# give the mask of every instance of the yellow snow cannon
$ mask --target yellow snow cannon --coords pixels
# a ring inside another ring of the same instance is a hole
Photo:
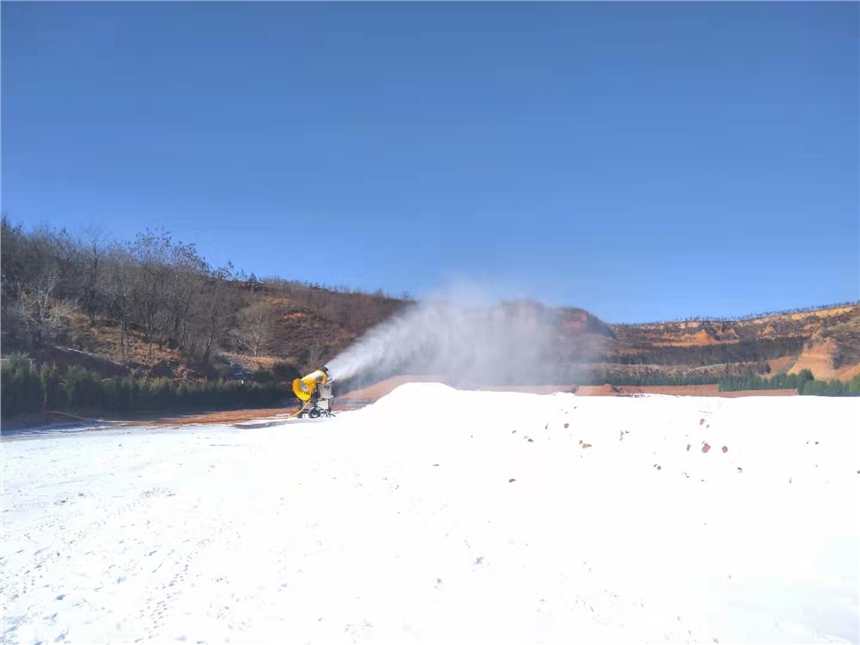
[[[303,404],[296,416],[301,417],[306,415],[312,418],[317,418],[322,415],[333,416],[331,408],[333,401],[332,386],[327,367],[322,367],[301,378],[294,379],[292,385],[294,393]]]

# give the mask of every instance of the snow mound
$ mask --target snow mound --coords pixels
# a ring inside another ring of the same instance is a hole
[[[425,383],[418,382],[401,384],[390,393],[381,398],[371,406],[377,411],[382,410],[388,412],[398,409],[408,409],[413,410],[429,408],[452,401],[458,392],[454,387],[440,383]]]

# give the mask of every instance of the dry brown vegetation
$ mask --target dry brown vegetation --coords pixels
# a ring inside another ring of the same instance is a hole
[[[370,328],[412,304],[406,299],[271,278],[261,280],[238,273],[230,267],[212,269],[192,246],[171,240],[166,234],[145,233],[129,243],[108,242],[100,238],[73,239],[63,232],[41,230],[28,233],[3,218],[2,244],[2,353],[26,352],[38,362],[85,366],[104,377],[130,374],[186,380],[210,377],[275,379],[282,382],[330,360]],[[769,375],[810,369],[816,378],[849,379],[860,371],[860,304],[852,304],[731,320],[695,320],[629,325],[608,325],[582,308],[549,308],[537,303],[515,303],[519,313],[532,309],[539,324],[551,327],[556,371],[551,380],[533,385],[611,381],[645,383],[686,379],[701,383],[728,376]]]

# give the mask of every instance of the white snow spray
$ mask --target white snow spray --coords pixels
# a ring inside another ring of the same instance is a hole
[[[471,291],[464,299],[462,291],[414,304],[371,330],[327,365],[335,381],[349,382],[352,389],[398,374],[429,375],[440,376],[458,384],[509,385],[552,383],[559,372],[559,357],[556,321],[558,311],[532,301],[510,301],[487,305],[481,294]]]

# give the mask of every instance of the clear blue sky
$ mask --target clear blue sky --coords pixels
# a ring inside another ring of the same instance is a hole
[[[181,239],[195,242],[207,258],[255,273],[422,295],[451,278],[476,278],[507,294],[584,307],[609,321],[634,321],[702,315],[734,315],[860,298],[860,3],[502,3],[305,4],[266,3],[4,3],[2,7],[2,208],[15,220],[81,229],[95,223],[117,238],[129,238],[146,227],[165,227]]]

